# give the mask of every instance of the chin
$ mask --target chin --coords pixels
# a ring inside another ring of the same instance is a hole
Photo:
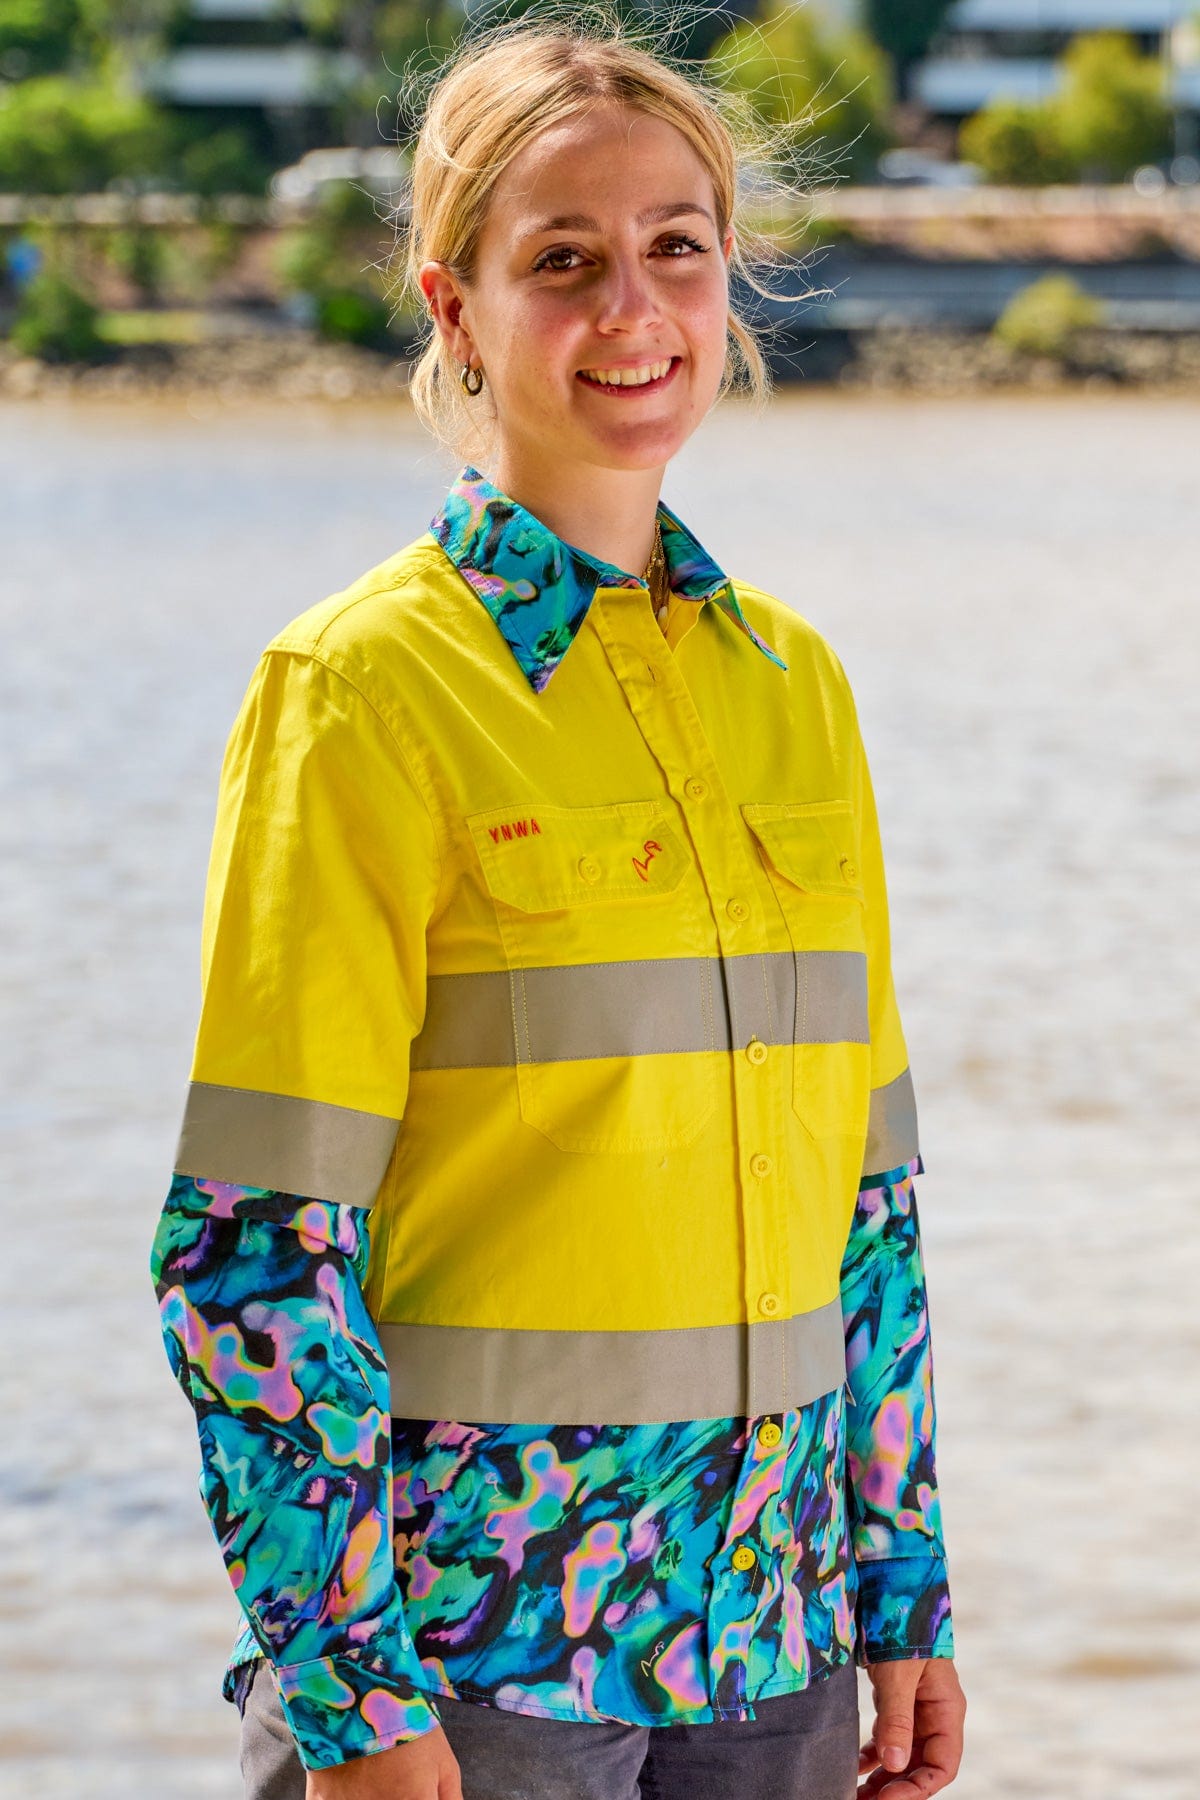
[[[633,472],[663,467],[686,442],[693,428],[675,425],[646,431],[617,434],[596,442],[592,460],[605,467]]]

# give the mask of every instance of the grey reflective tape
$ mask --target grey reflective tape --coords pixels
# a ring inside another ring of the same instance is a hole
[[[189,1087],[175,1162],[175,1171],[218,1181],[269,1188],[342,1204],[369,1206],[374,1202],[390,1159],[398,1131],[398,1120],[341,1106],[253,1090],[193,1081]]]
[[[741,1048],[755,1035],[771,1044],[868,1041],[866,959],[862,952],[774,952],[729,958],[667,958],[429,976],[425,1021],[411,1048],[412,1070],[476,1067]]]
[[[794,952],[757,954],[726,958],[723,963],[724,987],[729,1029],[729,1043],[742,1047],[755,1037],[769,1044],[792,1043],[795,1020],[796,970]]]
[[[796,953],[797,988],[795,1042],[808,1044],[845,1042],[870,1043],[868,1006],[867,961],[864,953],[820,951]]]
[[[867,1138],[864,1153],[863,1176],[886,1173],[918,1156],[917,1120],[914,1093],[910,1072],[907,1068],[889,1084],[871,1091]]]
[[[840,1386],[845,1378],[845,1341],[840,1298],[787,1321],[645,1331],[540,1331],[379,1322],[377,1328],[389,1369],[391,1413],[395,1417],[501,1423],[630,1424],[761,1414],[801,1406]]]

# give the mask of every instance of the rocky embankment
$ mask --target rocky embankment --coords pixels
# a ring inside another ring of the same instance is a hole
[[[1200,334],[1090,330],[1078,332],[1064,358],[1032,356],[1013,351],[985,332],[890,327],[864,331],[812,333],[791,349],[777,342],[773,354],[777,382],[867,389],[946,393],[999,389],[1132,386],[1200,391]],[[17,355],[9,345],[0,344],[0,397],[24,400],[42,397],[121,399],[180,398],[232,403],[246,398],[336,402],[397,399],[404,396],[408,365],[405,356],[322,342],[306,333],[218,338],[201,344],[130,346],[95,364],[55,364]]]
[[[188,345],[161,344],[128,346],[95,363],[47,363],[17,354],[10,346],[0,343],[0,395],[10,398],[65,397],[116,399],[165,397],[204,398],[223,402],[252,397],[285,400],[355,401],[396,398],[404,393],[408,365],[403,357],[345,345],[326,343],[306,333],[234,336]]]

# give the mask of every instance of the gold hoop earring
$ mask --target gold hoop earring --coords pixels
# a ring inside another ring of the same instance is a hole
[[[467,362],[462,367],[460,374],[460,384],[464,393],[471,397],[478,395],[485,384],[482,368],[474,368]]]

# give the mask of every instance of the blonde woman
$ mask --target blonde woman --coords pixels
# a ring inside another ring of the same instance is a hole
[[[153,1254],[167,1350],[200,1422],[204,1496],[246,1621],[225,1681],[243,1716],[242,1763],[251,1800],[717,1800],[845,1800],[856,1792],[923,1800],[955,1777],[964,1709],[954,1664],[936,1478],[929,1332],[913,1184],[920,1167],[907,1059],[894,997],[878,827],[852,699],[835,654],[789,604],[728,577],[659,494],[665,471],[739,366],[765,384],[755,341],[729,310],[739,152],[708,92],[613,32],[523,26],[473,42],[434,88],[415,155],[410,263],[433,329],[412,393],[434,428],[477,446],[422,538],[289,623],[263,651],[226,747],[205,908],[202,1006],[178,1160]],[[876,1718],[860,1753],[856,1661],[872,1680]]]

